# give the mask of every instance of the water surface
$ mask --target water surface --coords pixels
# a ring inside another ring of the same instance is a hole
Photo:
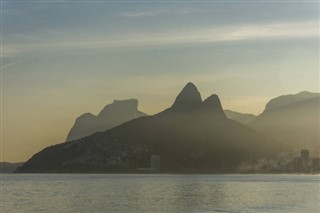
[[[154,175],[122,174],[2,174],[1,179],[1,212],[85,212],[109,212],[122,213],[129,212],[156,213],[217,212],[269,212],[312,213],[320,212],[320,176],[314,175],[170,175],[158,174]]]

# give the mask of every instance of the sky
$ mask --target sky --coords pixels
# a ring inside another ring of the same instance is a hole
[[[3,0],[1,4],[1,161],[17,162],[27,160],[34,154],[47,146],[63,142],[77,117],[86,112],[96,114],[106,105],[117,99],[138,98],[140,110],[151,115],[163,110],[172,104],[176,96],[187,82],[192,82],[198,87],[203,99],[212,94],[219,94],[223,108],[245,113],[260,114],[269,100],[281,95],[297,93],[303,91],[319,92],[319,1],[133,1],[29,1]]]

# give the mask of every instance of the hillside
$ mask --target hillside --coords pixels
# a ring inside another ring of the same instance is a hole
[[[284,149],[281,145],[270,139],[239,123],[225,117],[218,95],[212,95],[203,101],[197,89],[192,83],[188,83],[180,93],[171,107],[153,116],[147,116],[132,120],[112,129],[102,132],[74,141],[48,147],[36,154],[23,165],[17,172],[137,172],[138,168],[150,167],[150,156],[154,154],[161,155],[161,171],[166,172],[179,172],[183,171],[204,172],[235,172],[242,162],[256,163],[259,158],[271,158]]]
[[[134,99],[130,99],[128,100],[116,100],[111,104],[106,105],[97,116],[90,113],[86,113],[77,118],[73,126],[69,132],[66,141],[70,141],[82,138],[83,137],[88,136],[96,132],[105,131],[119,125],[131,120],[142,116],[146,116],[146,114],[138,110],[138,100]]]
[[[295,95],[281,96],[272,100],[268,103],[264,112],[255,119],[256,120],[249,125],[258,131],[266,135],[282,142],[290,149],[298,149],[307,148],[314,151],[316,155],[319,155],[320,145],[320,138],[319,134],[320,128],[320,94],[304,92]]]
[[[252,114],[248,114],[236,112],[231,110],[224,110],[225,115],[230,119],[246,125],[252,123],[256,117],[256,116]]]
[[[18,167],[23,165],[23,163],[21,162],[17,163],[1,162],[0,163],[0,173],[13,173]]]

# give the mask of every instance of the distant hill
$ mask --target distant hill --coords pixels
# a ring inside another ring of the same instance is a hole
[[[289,95],[281,96],[271,100],[266,106],[266,110],[262,113],[249,125],[258,131],[266,135],[282,142],[290,149],[310,148],[319,153],[320,143],[320,94],[318,93],[302,92],[295,95]]]
[[[137,109],[138,105],[138,100],[134,99],[130,99],[128,100],[116,100],[111,104],[105,106],[97,116],[90,113],[86,113],[77,118],[74,125],[69,132],[66,141],[70,141],[82,138],[83,137],[88,136],[96,132],[104,131],[124,123],[131,120],[142,116],[146,116],[146,114],[142,112]]]
[[[21,162],[17,163],[1,162],[0,163],[0,173],[13,173],[17,168],[18,167],[23,165],[23,163]]]
[[[273,99],[268,102],[265,108],[265,111],[267,111],[279,108],[279,107],[283,107],[287,105],[293,104],[304,101],[313,99],[314,98],[320,97],[320,94],[318,93],[313,93],[306,91],[304,91],[297,94],[293,94],[280,96]]]
[[[150,156],[156,154],[161,156],[161,170],[165,172],[179,172],[183,171],[204,172],[233,172],[237,170],[242,162],[256,162],[260,158],[272,158],[279,152],[283,151],[283,147],[278,143],[260,134],[248,127],[227,118],[224,113],[218,95],[212,95],[203,101],[195,85],[188,83],[180,93],[171,107],[155,115],[138,118],[106,131],[97,133],[81,139],[48,147],[36,154],[17,170],[17,172],[137,172],[137,168],[144,168],[150,166]]]
[[[234,120],[238,122],[246,125],[253,122],[256,117],[255,115],[251,114],[246,114],[233,111],[229,110],[224,110],[224,112],[227,117],[228,118],[232,120]]]

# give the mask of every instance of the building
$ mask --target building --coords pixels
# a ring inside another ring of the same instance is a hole
[[[312,167],[313,173],[320,173],[320,158],[314,158],[312,162]]]
[[[294,157],[293,161],[294,167],[294,171],[297,172],[302,172],[302,162],[301,157]]]
[[[303,150],[301,150],[301,160],[302,166],[303,168],[307,167],[307,166],[309,163],[309,151],[305,149]]]
[[[150,159],[150,168],[151,172],[156,172],[160,171],[161,166],[160,161],[161,160],[159,155],[152,155]]]
[[[312,161],[309,156],[309,150],[305,149],[304,149],[300,151],[301,155],[300,157],[295,157],[293,160],[293,162],[294,172],[305,173],[311,173],[312,171],[316,171],[318,167],[316,166],[318,162],[316,159],[316,161]],[[313,165],[314,163],[315,167]],[[320,163],[320,160],[319,161]]]

